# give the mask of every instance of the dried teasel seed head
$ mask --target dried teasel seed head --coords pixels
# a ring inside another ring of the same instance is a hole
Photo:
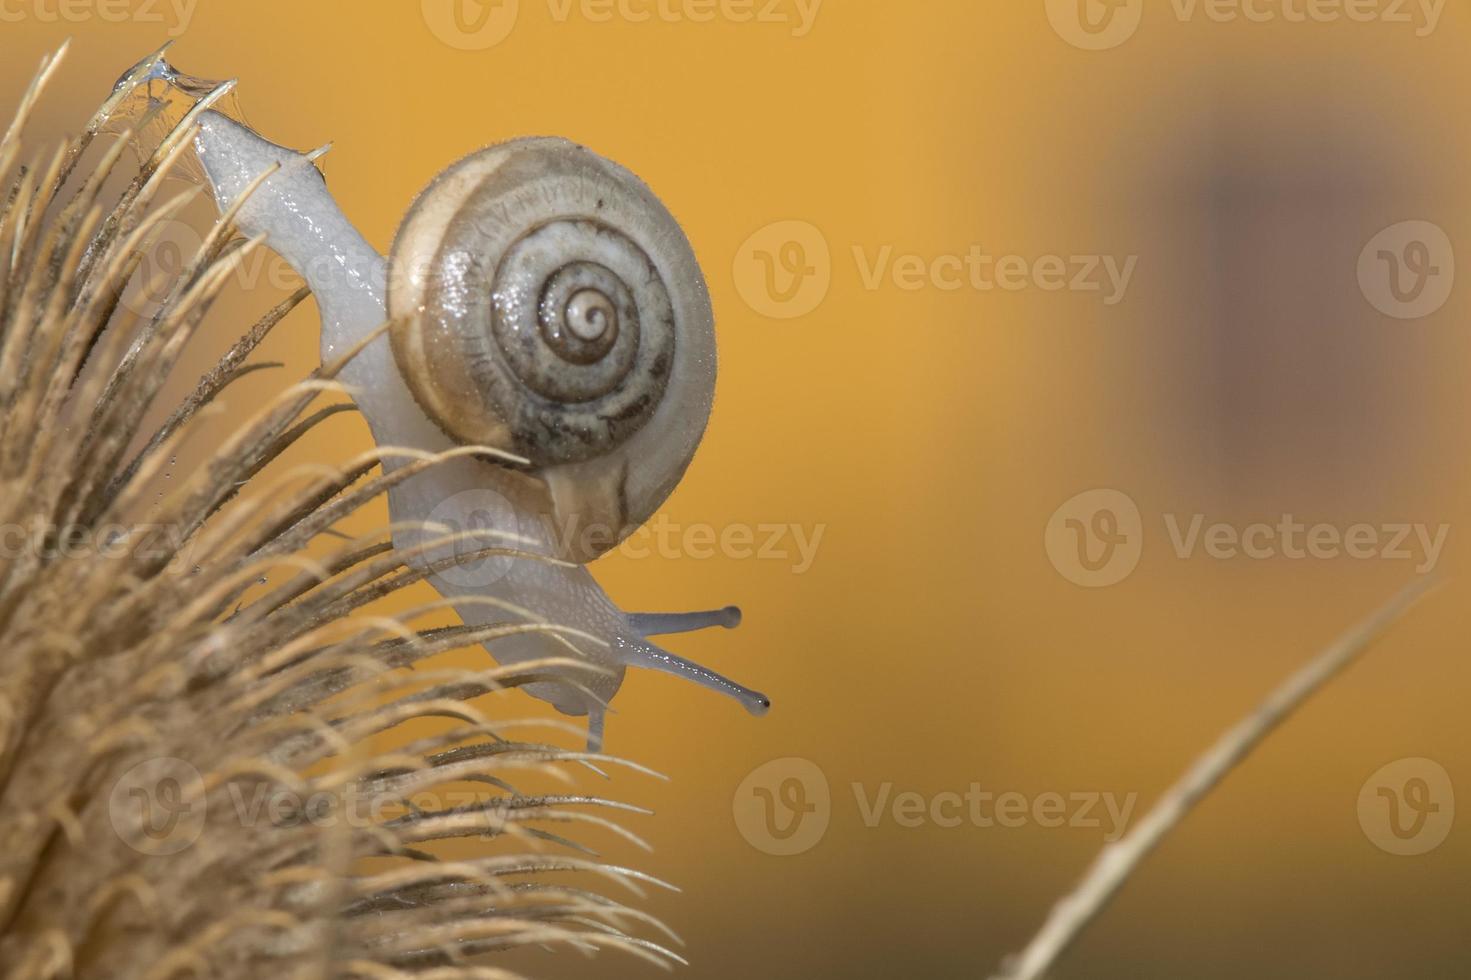
[[[161,403],[183,348],[247,254],[226,211],[142,311],[127,300],[142,257],[182,205],[165,193],[164,177],[187,153],[199,119],[229,88],[178,76],[157,53],[130,71],[76,139],[33,156],[20,137],[62,55],[47,57],[0,144],[0,646],[0,974],[10,978],[503,977],[479,955],[523,946],[612,947],[660,962],[677,960],[662,925],[596,890],[657,881],[600,861],[562,835],[566,827],[606,836],[632,808],[568,786],[581,769],[627,764],[523,738],[496,692],[546,678],[593,675],[585,659],[553,657],[475,671],[438,666],[437,655],[527,634],[564,635],[533,611],[506,607],[472,625],[417,627],[414,615],[374,615],[374,604],[414,588],[429,572],[395,546],[386,528],[344,539],[337,528],[396,485],[455,456],[425,452],[389,470],[380,453],[285,473],[280,457],[343,410],[339,376],[350,352],[247,412],[218,412],[268,334],[308,293],[303,289],[264,313],[177,406]],[[126,139],[101,135],[141,104],[154,140],[120,194],[107,192],[128,169]],[[147,99],[147,85],[188,85],[198,98],[176,119]],[[202,462],[157,491],[178,448],[211,439]],[[459,552],[467,560],[512,550],[493,535]],[[244,422],[222,437],[211,428],[220,416]]]

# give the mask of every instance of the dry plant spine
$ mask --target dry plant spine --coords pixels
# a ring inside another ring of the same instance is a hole
[[[309,293],[301,289],[255,323],[159,426],[148,422],[170,373],[237,268],[262,241],[236,234],[244,194],[230,204],[150,316],[130,315],[122,299],[151,241],[188,200],[164,182],[188,157],[201,120],[232,88],[229,82],[199,91],[181,119],[147,107],[108,142],[138,84],[165,67],[161,51],[130,72],[77,136],[55,149],[29,154],[21,136],[65,50],[44,59],[0,147],[0,525],[38,530],[41,546],[5,554],[0,576],[0,969],[9,978],[334,977],[502,978],[477,955],[514,947],[616,948],[667,965],[673,936],[650,916],[592,886],[641,890],[660,881],[608,863],[559,832],[572,824],[638,841],[613,819],[636,809],[565,785],[587,767],[643,769],[604,755],[521,739],[527,724],[492,717],[475,698],[530,684],[597,685],[607,668],[575,652],[608,640],[490,595],[463,601],[488,613],[466,624],[417,629],[415,619],[446,607],[447,598],[394,617],[372,614],[372,604],[464,562],[489,557],[540,565],[556,560],[528,552],[519,536],[495,530],[449,532],[415,519],[410,547],[389,527],[349,541],[334,536],[336,525],[403,483],[489,450],[477,447],[379,449],[333,466],[271,468],[295,443],[346,408],[343,372],[379,334],[369,334],[258,409],[159,499],[155,490],[170,458],[218,412],[230,386],[255,370],[254,349]],[[432,665],[438,653],[544,636],[543,654],[476,671]],[[141,512],[174,531],[159,548],[139,549],[133,521]],[[235,801],[263,795],[297,803],[242,821]],[[63,537],[119,527],[103,549],[65,549]],[[156,133],[137,172],[128,176],[126,145],[141,131]],[[473,802],[424,807],[416,799],[467,790]],[[429,718],[437,727],[406,739],[389,737]],[[449,856],[446,846],[473,842],[470,856]],[[562,785],[559,791],[520,791],[527,783]]]

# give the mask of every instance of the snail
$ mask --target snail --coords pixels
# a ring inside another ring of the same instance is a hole
[[[717,360],[710,297],[691,246],[676,221],[643,182],[626,169],[574,143],[558,138],[521,138],[474,152],[437,176],[407,210],[387,259],[377,254],[342,214],[310,156],[276,145],[223,113],[201,113],[194,147],[221,210],[257,183],[235,219],[242,233],[263,238],[310,284],[320,309],[322,362],[331,362],[373,337],[341,372],[378,445],[437,453],[461,446],[501,449],[515,464],[480,454],[452,458],[393,487],[388,495],[395,545],[412,557],[468,626],[497,622],[508,604],[601,641],[594,644],[533,631],[500,639],[486,649],[502,664],[567,655],[568,643],[599,672],[534,682],[525,689],[569,715],[587,715],[589,747],[601,747],[605,710],[632,665],[674,674],[733,697],[755,715],[770,708],[767,697],[655,645],[649,637],[739,623],[735,607],[692,613],[623,613],[586,568],[648,519],[678,484],[704,432],[712,401]],[[455,546],[443,543],[445,529],[502,531],[535,557],[494,556],[460,566],[442,567]],[[406,464],[403,458],[384,460],[386,470]]]

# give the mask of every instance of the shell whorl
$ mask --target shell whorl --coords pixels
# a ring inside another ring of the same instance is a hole
[[[525,456],[537,467],[581,462],[606,454],[648,424],[658,412],[685,344],[713,358],[713,330],[707,296],[689,247],[670,214],[633,175],[576,144],[539,137],[491,147],[459,162],[422,194],[409,213],[394,245],[389,300],[390,315],[403,321],[393,332],[394,352],[416,397],[433,420],[458,442],[493,444]]]
[[[611,547],[646,520],[671,492],[693,456],[709,415],[716,373],[713,319],[708,292],[693,251],[675,219],[636,175],[576,144],[558,138],[528,138],[488,147],[457,162],[426,188],[408,211],[392,248],[388,295],[393,350],[401,373],[425,413],[456,442],[500,447],[527,458],[549,488],[564,528],[596,526],[595,546],[568,557],[585,562]]]

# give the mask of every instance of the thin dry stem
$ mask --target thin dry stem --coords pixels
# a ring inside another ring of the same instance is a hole
[[[1040,980],[1091,921],[1096,918],[1143,861],[1186,816],[1207,795],[1269,735],[1314,694],[1353,663],[1436,585],[1431,579],[1415,580],[1366,620],[1351,629],[1287,679],[1250,714],[1222,735],[1161,797],[1141,821],[1119,841],[1104,848],[1075,889],[1055,905],[1043,926],[1021,952],[1007,961],[992,980]]]

